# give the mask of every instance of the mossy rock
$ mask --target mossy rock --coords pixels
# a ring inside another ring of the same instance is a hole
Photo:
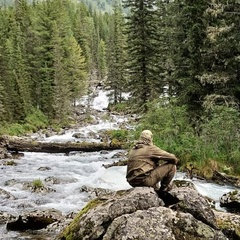
[[[65,228],[63,232],[59,235],[57,239],[64,240],[75,240],[80,239],[79,236],[75,236],[78,234],[74,232],[77,231],[74,229],[78,229],[78,224],[82,216],[89,211],[89,210],[94,208],[100,204],[101,204],[106,201],[105,200],[96,198],[98,199],[91,200],[78,214],[73,220],[70,224],[70,225]],[[89,226],[89,230],[91,227],[92,226]],[[86,232],[85,234],[87,234]]]

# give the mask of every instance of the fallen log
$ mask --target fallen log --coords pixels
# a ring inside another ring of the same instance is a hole
[[[5,143],[5,146],[8,151],[15,152],[36,152],[57,153],[68,153],[74,151],[92,152],[104,150],[111,150],[122,149],[122,145],[118,143],[115,144],[111,143],[105,143],[83,142],[68,142],[64,143],[46,142],[39,142],[31,140],[25,140],[24,138],[8,137],[4,139]]]

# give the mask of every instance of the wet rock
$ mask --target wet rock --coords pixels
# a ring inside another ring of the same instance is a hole
[[[200,197],[188,187],[189,195],[188,195],[186,189],[177,192],[182,202],[186,201],[188,212],[182,210],[180,207],[176,210],[165,207],[163,202],[152,188],[144,187],[138,187],[132,189],[119,191],[113,194],[110,194],[105,197],[100,198],[90,201],[86,207],[79,213],[71,223],[56,239],[66,240],[71,236],[72,240],[82,239],[87,240],[101,239],[105,240],[136,239],[140,240],[171,239],[181,239],[206,240],[215,239],[222,240],[227,238],[223,233],[214,227],[216,222],[210,219],[208,214],[200,211],[209,211],[209,207],[207,203],[201,199],[198,206],[194,206]],[[203,216],[198,219],[191,214],[196,212],[196,207],[200,207],[199,214]],[[193,195],[189,200],[185,200],[191,195]],[[193,207],[192,211],[188,208]],[[203,219],[205,215],[207,219]]]
[[[85,138],[85,134],[77,132],[73,134],[72,137],[77,138]]]
[[[3,224],[7,222],[7,221],[14,220],[15,216],[14,216],[11,214],[1,211],[0,212],[0,224]]]
[[[13,221],[8,222],[6,226],[7,230],[16,231],[25,231],[30,229],[33,230],[38,230],[44,228],[45,228],[50,224],[59,220],[62,218],[62,214],[58,211],[54,209],[48,209],[50,210],[46,210],[42,211],[38,210],[24,214],[25,215],[19,215],[17,219]]]
[[[240,213],[240,190],[235,190],[228,193],[225,193],[220,199],[220,205],[221,207],[225,207],[231,212],[236,212]]]
[[[38,170],[41,171],[46,171],[51,170],[51,168],[47,166],[43,167],[39,167]]]
[[[89,198],[92,199],[98,197],[102,197],[106,195],[115,192],[113,191],[108,189],[98,188],[94,188],[87,186],[82,186],[79,191],[83,193],[84,192],[85,192],[89,194]]]
[[[1,200],[5,199],[9,199],[14,200],[15,198],[12,194],[5,190],[0,188],[0,198]]]
[[[35,181],[31,182],[24,182],[23,185],[23,190],[28,190],[32,192],[46,194],[50,192],[55,192],[56,190],[52,188],[45,186],[44,185],[41,181],[37,181],[37,179],[35,184]]]

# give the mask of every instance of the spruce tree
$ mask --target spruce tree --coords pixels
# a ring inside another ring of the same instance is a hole
[[[240,101],[240,37],[239,33],[240,15],[240,5],[239,1],[231,0],[229,1],[217,1],[219,2],[212,1],[211,3],[206,11],[206,18],[208,23],[207,32],[207,38],[204,50],[204,72],[199,78],[202,83],[208,90],[208,92],[204,99],[204,104],[208,108],[215,104],[223,104],[229,106],[239,105]]]
[[[76,101],[85,94],[86,94],[86,90],[88,86],[88,84],[87,79],[88,79],[86,63],[85,58],[83,55],[83,52],[81,48],[74,37],[72,36],[71,35],[67,41],[68,45],[67,52],[66,65],[67,77],[70,90],[70,94],[69,98],[74,106],[76,105]]]
[[[54,70],[53,89],[53,100],[52,105],[54,113],[54,117],[53,117],[56,123],[67,123],[67,116],[69,115],[70,109],[69,111],[70,105],[70,91],[69,86],[67,82],[67,71],[64,58],[65,56],[65,52],[64,47],[63,40],[60,35],[60,32],[58,26],[56,22],[53,22],[53,38],[52,42],[53,46],[53,66]]]
[[[97,57],[98,73],[98,77],[100,81],[104,79],[106,75],[107,70],[106,61],[106,51],[105,42],[101,39],[98,45],[98,53]]]
[[[126,43],[126,39],[124,33],[124,18],[122,10],[120,4],[114,3],[114,10],[111,22],[110,28],[110,32],[108,42],[108,69],[107,82],[110,87],[113,91],[112,95],[114,104],[120,103],[122,99],[122,94],[124,91],[126,86],[124,65],[126,57],[125,51]]]
[[[157,14],[156,1],[152,0],[129,0],[124,2],[124,6],[131,9],[126,21],[127,45],[127,52],[128,56],[126,70],[128,74],[128,84],[129,90],[131,94],[133,102],[137,105],[138,110],[146,111],[148,102],[155,98],[158,94],[160,90],[157,87],[155,83],[159,80],[155,70],[157,52],[158,50],[157,32],[156,31],[157,27],[156,18]]]
[[[208,0],[197,1],[185,0],[184,1],[176,0],[174,4],[173,14],[176,14],[175,19],[175,27],[174,50],[175,54],[173,55],[174,67],[175,68],[173,76],[176,82],[176,95],[179,100],[179,104],[186,104],[188,108],[190,119],[194,122],[198,121],[198,120],[201,115],[202,103],[203,99],[202,98],[206,93],[207,89],[205,89],[199,78],[204,69],[203,64],[202,51],[206,37],[206,22],[204,18],[206,10],[208,6]]]
[[[89,43],[89,32],[91,32],[90,28],[94,26],[88,24],[90,18],[89,13],[89,12],[86,5],[82,3],[78,3],[80,4],[77,4],[75,13],[74,14],[74,19],[72,20],[73,28],[73,32],[74,36],[82,50],[82,53],[84,57],[86,62],[86,66],[88,70],[91,69],[91,60],[90,49],[91,45]]]
[[[15,11],[10,11],[9,18],[9,31],[6,39],[5,46],[6,70],[4,78],[5,80],[4,84],[5,88],[8,92],[6,95],[6,108],[8,108],[9,118],[10,121],[19,120],[23,120],[26,116],[29,111],[30,111],[31,105],[29,85],[29,77],[26,62],[24,57],[25,55],[24,48],[25,40],[22,34],[20,23],[15,20]]]

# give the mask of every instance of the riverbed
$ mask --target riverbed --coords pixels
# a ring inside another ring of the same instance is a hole
[[[25,152],[21,158],[14,160],[17,165],[2,165],[0,169],[1,174],[0,183],[0,188],[10,195],[0,194],[0,211],[17,216],[29,211],[36,209],[48,209],[53,208],[61,211],[64,215],[81,210],[89,200],[89,194],[80,190],[85,186],[93,188],[102,188],[112,190],[130,189],[125,177],[126,171],[126,166],[113,167],[106,169],[105,165],[121,160],[127,154],[126,150],[116,150],[112,151],[90,152],[72,152],[68,155],[61,153],[56,154]],[[79,139],[73,138],[73,134],[77,132],[84,134],[89,141],[102,141],[99,139],[87,138],[88,133],[96,133],[104,129],[118,129],[119,125],[124,122],[127,127],[131,128],[127,123],[127,116],[113,115],[109,118],[104,120],[100,120],[96,123],[91,125],[67,130],[62,134],[49,137],[44,136],[41,141],[65,142],[68,141],[79,141]],[[232,190],[232,186],[225,186],[209,183],[195,179],[187,179],[184,173],[178,172],[174,179],[184,179],[193,182],[200,193],[213,199],[216,203],[216,207],[223,211],[219,206],[219,199],[223,194]],[[23,239],[44,239],[31,233],[23,235],[17,232],[7,232],[4,224],[0,226],[0,239],[6,240]],[[108,95],[101,90],[92,103],[91,107],[100,112],[106,108],[108,103]],[[40,180],[49,191],[42,193],[33,192],[25,186],[36,180]]]

